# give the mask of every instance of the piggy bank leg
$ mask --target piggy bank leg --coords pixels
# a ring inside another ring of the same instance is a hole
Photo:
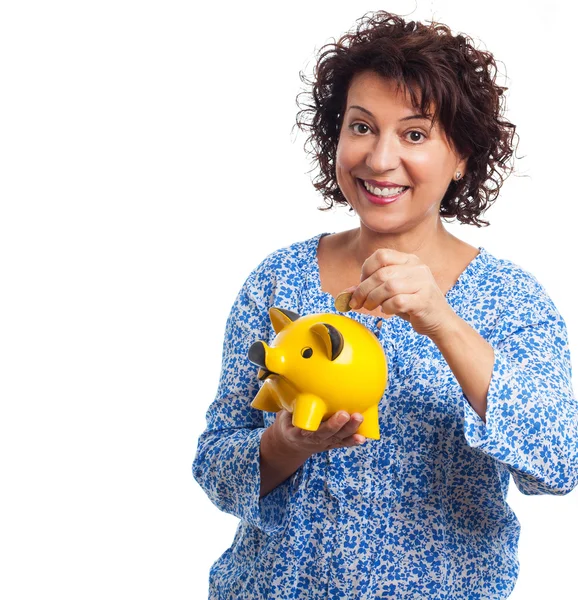
[[[364,436],[367,438],[379,440],[380,439],[378,409],[378,405],[375,404],[362,413],[364,419],[356,433]]]
[[[327,411],[326,405],[321,398],[313,394],[302,393],[297,395],[294,406],[292,422],[294,426],[310,431],[317,431],[323,416]]]
[[[280,410],[280,406],[274,386],[270,380],[266,380],[252,402],[251,406],[260,410],[271,412],[277,412]]]

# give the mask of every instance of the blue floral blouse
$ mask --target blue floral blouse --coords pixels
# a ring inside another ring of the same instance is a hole
[[[237,297],[227,322],[220,385],[207,414],[207,427],[199,439],[193,466],[194,477],[218,508],[241,519],[233,543],[213,565],[209,576],[210,600],[249,600],[495,599],[508,598],[517,579],[519,523],[506,501],[510,475],[523,494],[566,494],[578,484],[578,405],[572,392],[570,356],[565,322],[536,278],[511,262],[498,259],[482,248],[446,296],[453,309],[494,347],[495,362],[487,400],[486,423],[473,411],[438,348],[428,337],[416,334],[409,323],[398,317],[388,319],[352,312],[347,314],[376,333],[387,354],[389,371],[387,388],[379,405],[380,441],[369,439],[361,446],[334,449],[313,455],[290,477],[260,500],[260,437],[276,416],[249,406],[258,390],[257,368],[247,358],[248,347],[259,338],[270,343],[275,336],[267,313],[270,306],[284,307],[301,315],[335,311],[331,295],[322,291],[316,252],[320,235],[273,252],[250,274]]]

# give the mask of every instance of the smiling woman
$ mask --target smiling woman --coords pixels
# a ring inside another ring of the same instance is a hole
[[[452,147],[439,123],[432,124],[431,118],[415,114],[409,95],[396,82],[386,79],[372,71],[367,71],[354,76],[348,89],[346,110],[336,152],[336,177],[339,188],[359,217],[363,226],[379,233],[403,233],[419,228],[425,232],[432,229],[439,218],[440,202],[453,179],[457,181],[466,171],[467,158],[459,156]],[[388,205],[387,213],[381,208]]]
[[[462,34],[454,36],[446,25],[433,23],[427,28],[414,23],[407,24],[399,17],[385,13],[377,13],[361,19],[356,30],[343,36],[336,44],[329,44],[321,48],[313,82],[301,73],[301,78],[310,88],[298,114],[296,125],[309,134],[306,146],[320,170],[313,184],[321,193],[329,209],[335,204],[347,204],[348,200],[338,184],[333,158],[342,135],[345,115],[354,107],[371,118],[375,118],[370,109],[351,99],[353,86],[359,77],[379,77],[395,90],[408,110],[401,121],[428,120],[427,128],[437,124],[438,135],[445,136],[458,156],[467,158],[468,166],[441,195],[440,212],[441,217],[456,217],[460,222],[478,225],[488,224],[479,217],[497,198],[501,185],[512,169],[511,161],[516,127],[504,118],[506,89],[496,84],[496,62],[492,54],[477,49],[470,38]],[[414,136],[411,141],[416,142],[421,138]],[[406,31],[417,25],[416,31]]]
[[[519,523],[505,499],[511,478],[522,493],[564,495],[578,485],[578,407],[572,390],[570,357],[565,322],[543,287],[529,272],[449,234],[442,220],[452,218],[481,227],[483,212],[494,202],[511,165],[515,127],[503,118],[503,89],[495,83],[495,61],[490,53],[477,50],[467,36],[453,35],[445,25],[410,22],[381,11],[362,19],[357,29],[321,50],[311,88],[311,103],[298,113],[298,126],[310,132],[309,145],[320,172],[314,183],[328,206],[344,204],[357,214],[359,226],[346,232],[317,235],[271,253],[249,274],[228,317],[219,390],[207,413],[207,428],[200,437],[192,472],[214,504],[241,519],[233,545],[214,564],[210,574],[210,598],[225,600],[241,598],[397,598],[501,599],[509,596],[517,580]],[[256,339],[271,344],[276,334],[269,323],[269,309],[275,306],[294,316],[337,311],[333,300],[344,290],[351,292],[348,316],[373,331],[388,357],[388,385],[378,407],[380,440],[366,439],[359,431],[364,415],[336,412],[311,433],[296,428],[288,411],[264,412],[250,407],[262,384],[247,352]]]

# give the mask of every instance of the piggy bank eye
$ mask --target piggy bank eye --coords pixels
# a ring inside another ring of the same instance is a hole
[[[313,352],[313,351],[310,347],[306,347],[302,349],[301,354],[304,358],[309,358],[312,356]]]

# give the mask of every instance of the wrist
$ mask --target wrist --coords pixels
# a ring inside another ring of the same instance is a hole
[[[260,455],[260,474],[261,478],[260,487],[260,498],[266,495],[298,470],[308,457],[302,454],[294,453],[282,436],[277,433],[273,425],[263,431],[261,438]]]
[[[445,345],[458,334],[461,328],[465,322],[451,309],[445,320],[441,323],[439,327],[429,335],[430,339],[440,348]]]

